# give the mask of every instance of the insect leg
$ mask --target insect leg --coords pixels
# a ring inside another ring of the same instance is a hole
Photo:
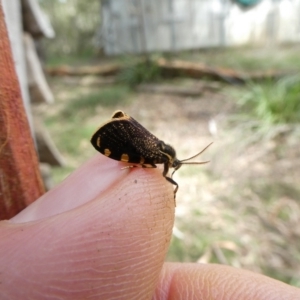
[[[167,178],[167,174],[169,170],[169,164],[168,163],[164,163],[164,165],[163,176]]]
[[[172,178],[168,177],[165,177],[167,181],[168,181],[174,185],[176,186],[174,192],[174,202],[176,208],[176,194],[179,187],[177,183],[178,182],[175,182]]]
[[[177,191],[179,186],[178,186],[177,182],[175,182],[172,178],[168,177],[165,177],[167,181],[168,181],[174,185],[176,186],[174,191],[174,195],[176,195]]]
[[[154,164],[140,164],[136,165],[129,165],[121,168],[122,170],[125,169],[137,167],[148,168],[156,168],[158,167]]]
[[[174,196],[175,208],[176,206],[176,194],[179,187],[177,183],[170,177],[167,176],[169,168],[169,164],[167,163],[165,163],[164,166],[163,175],[166,179],[168,181],[174,185],[176,186],[174,192]],[[174,171],[172,174],[173,176]]]

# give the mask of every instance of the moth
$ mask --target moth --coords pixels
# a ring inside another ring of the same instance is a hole
[[[91,143],[97,151],[110,158],[115,160],[142,166],[146,168],[156,168],[156,164],[163,164],[164,167],[162,175],[166,178],[166,180],[175,185],[174,196],[175,198],[179,186],[172,178],[174,173],[184,164],[205,164],[209,161],[197,162],[188,162],[189,160],[194,158],[203,153],[212,143],[207,146],[197,154],[187,159],[181,160],[177,159],[176,152],[173,147],[159,139],[151,133],[133,118],[122,111],[120,110],[114,112],[110,120],[103,124],[93,135],[91,139]],[[170,177],[168,176],[168,172],[170,168],[175,168]]]

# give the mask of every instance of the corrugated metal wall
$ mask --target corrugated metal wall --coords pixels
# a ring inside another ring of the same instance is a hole
[[[300,41],[300,0],[262,0],[259,4],[246,9],[229,0],[103,0],[102,5],[102,43],[107,54],[135,53],[142,53],[156,51],[175,51],[208,47],[231,46],[249,44],[258,44]]]

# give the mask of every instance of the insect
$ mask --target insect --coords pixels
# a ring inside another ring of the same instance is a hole
[[[205,164],[209,161],[199,162],[187,162],[191,159],[195,158],[206,150],[212,143],[207,146],[201,151],[195,155],[187,159],[181,160],[177,159],[175,151],[173,147],[165,143],[157,138],[134,119],[119,109],[118,111],[114,112],[110,120],[103,124],[93,135],[91,139],[91,143],[97,151],[114,160],[140,165],[146,168],[156,168],[156,164],[164,164],[164,167],[162,175],[166,178],[166,180],[175,185],[174,198],[178,189],[178,185],[172,178],[174,172],[180,168],[184,164]],[[175,168],[170,177],[167,176],[170,168]]]

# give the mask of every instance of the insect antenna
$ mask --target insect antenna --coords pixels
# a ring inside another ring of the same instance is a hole
[[[178,164],[175,168],[174,166],[174,171],[172,172],[171,177],[172,179],[173,174],[180,168],[182,164],[204,164],[209,163],[209,161],[199,162],[187,162],[187,161],[192,159],[198,156],[204,152],[207,148],[213,144],[213,142],[211,143],[205,147],[205,148],[195,155],[189,158],[179,161],[178,160]]]
[[[185,162],[180,164],[194,164],[192,165],[197,164],[205,164],[211,162],[209,161],[205,161],[201,162]]]
[[[185,162],[188,161],[202,154],[207,148],[213,144],[213,142],[211,143],[205,147],[205,148],[195,155],[191,157],[180,161],[181,164],[204,164],[209,162],[210,161],[200,162]]]

